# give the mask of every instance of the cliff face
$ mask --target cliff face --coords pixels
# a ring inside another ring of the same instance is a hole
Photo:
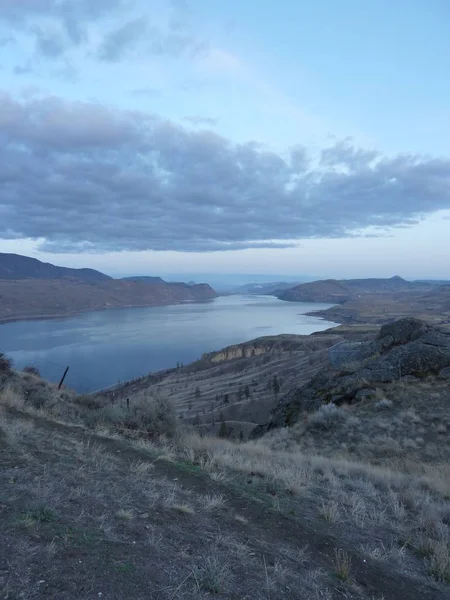
[[[215,364],[241,358],[248,358],[260,356],[267,354],[277,354],[302,351],[309,351],[326,345],[325,336],[300,336],[285,334],[287,335],[269,336],[263,337],[243,343],[229,346],[218,351],[203,354],[201,360],[208,363]]]

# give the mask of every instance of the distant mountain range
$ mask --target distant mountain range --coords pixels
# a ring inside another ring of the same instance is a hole
[[[218,294],[207,284],[189,284],[178,282],[167,282],[159,277],[134,277],[122,279],[114,279],[98,271],[91,269],[74,269],[57,266],[21,255],[0,253],[0,321],[36,318],[62,317],[90,310],[96,310],[108,308],[147,306],[157,306],[187,302],[203,301],[215,298]]]

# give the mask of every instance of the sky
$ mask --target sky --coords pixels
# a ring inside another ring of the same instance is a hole
[[[447,256],[450,251],[450,81],[447,75],[450,58],[450,4],[445,0],[316,0],[312,2],[257,0],[219,2],[201,0],[0,0],[0,252],[16,252],[66,266],[96,268],[114,276],[186,274],[189,278],[205,273],[331,277],[363,277],[450,278]]]

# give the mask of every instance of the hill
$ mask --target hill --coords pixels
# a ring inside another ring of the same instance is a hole
[[[166,283],[161,277],[157,276],[129,276],[131,277],[127,277],[120,279],[123,281],[135,281],[147,283],[152,284],[162,284]]]
[[[339,323],[352,324],[382,324],[403,317],[413,317],[430,320],[437,324],[450,322],[450,286],[435,282],[407,281],[397,276],[389,279],[326,280],[303,284],[276,294],[281,300],[292,301],[322,302],[335,304],[329,309],[314,311],[315,317],[320,316],[327,320]]]
[[[263,282],[259,283],[250,283],[246,284],[230,289],[229,293],[236,294],[251,294],[274,295],[280,291],[290,289],[296,285],[294,282]]]
[[[75,269],[57,266],[49,263],[45,263],[33,258],[16,254],[4,253],[0,253],[0,280],[47,279],[54,279],[69,278],[87,282],[104,282],[112,279],[112,278],[98,271],[91,269]]]
[[[185,302],[206,301],[216,297],[215,291],[206,284],[190,286],[183,284],[172,285],[168,284],[149,284],[145,282],[113,280],[103,282],[89,283],[78,280],[63,280],[44,280],[0,281],[0,321],[16,320],[20,319],[60,317],[78,314],[82,311],[129,307],[160,306]]]
[[[311,365],[314,375],[280,389],[274,417],[295,406],[290,418],[252,441],[236,442],[226,439],[228,426],[219,429],[220,437],[205,435],[201,425],[189,426],[177,408],[176,378],[158,389],[155,380],[133,382],[142,386],[133,396],[77,395],[68,390],[58,390],[32,373],[14,371],[6,358],[0,355],[0,518],[0,591],[4,597],[49,598],[102,597],[116,600],[127,598],[164,600],[204,598],[278,600],[399,600],[444,600],[450,598],[450,554],[449,531],[450,497],[448,390],[443,356],[450,356],[449,334],[421,322],[402,321],[376,331],[371,327],[339,327],[322,335],[263,338],[205,355],[202,360],[159,377],[180,376],[179,389],[210,369],[224,369],[220,377],[244,383],[253,361],[261,368],[265,359],[278,372],[277,362],[291,358],[291,383],[306,367],[301,354],[333,356],[336,338],[349,345],[335,369],[329,364]],[[264,385],[257,387],[251,401],[257,406]],[[388,365],[398,365],[399,353],[405,366],[402,374]],[[344,392],[357,382],[359,387],[347,397]]]
[[[0,259],[0,322],[12,320],[40,318],[62,317],[77,314],[84,311],[124,307],[158,306],[186,302],[205,301],[217,297],[216,293],[208,284],[169,283],[158,277],[139,277],[120,279],[113,279],[97,271],[86,269],[69,269],[58,267],[19,255],[11,255],[1,254]]]
[[[403,292],[425,292],[433,288],[435,284],[423,282],[409,282],[397,276],[387,279],[372,278],[364,279],[338,280],[331,279],[301,284],[277,294],[280,299],[290,301],[337,303],[343,303],[349,300],[357,298],[361,295],[376,294],[389,294]]]

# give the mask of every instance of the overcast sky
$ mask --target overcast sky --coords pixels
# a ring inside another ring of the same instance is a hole
[[[390,276],[450,278],[450,79],[447,75],[450,58],[450,4],[445,0],[316,0],[312,2],[257,0],[218,2],[197,0],[0,0],[0,251],[21,253],[66,266],[91,266],[112,274],[275,273],[322,276]]]

